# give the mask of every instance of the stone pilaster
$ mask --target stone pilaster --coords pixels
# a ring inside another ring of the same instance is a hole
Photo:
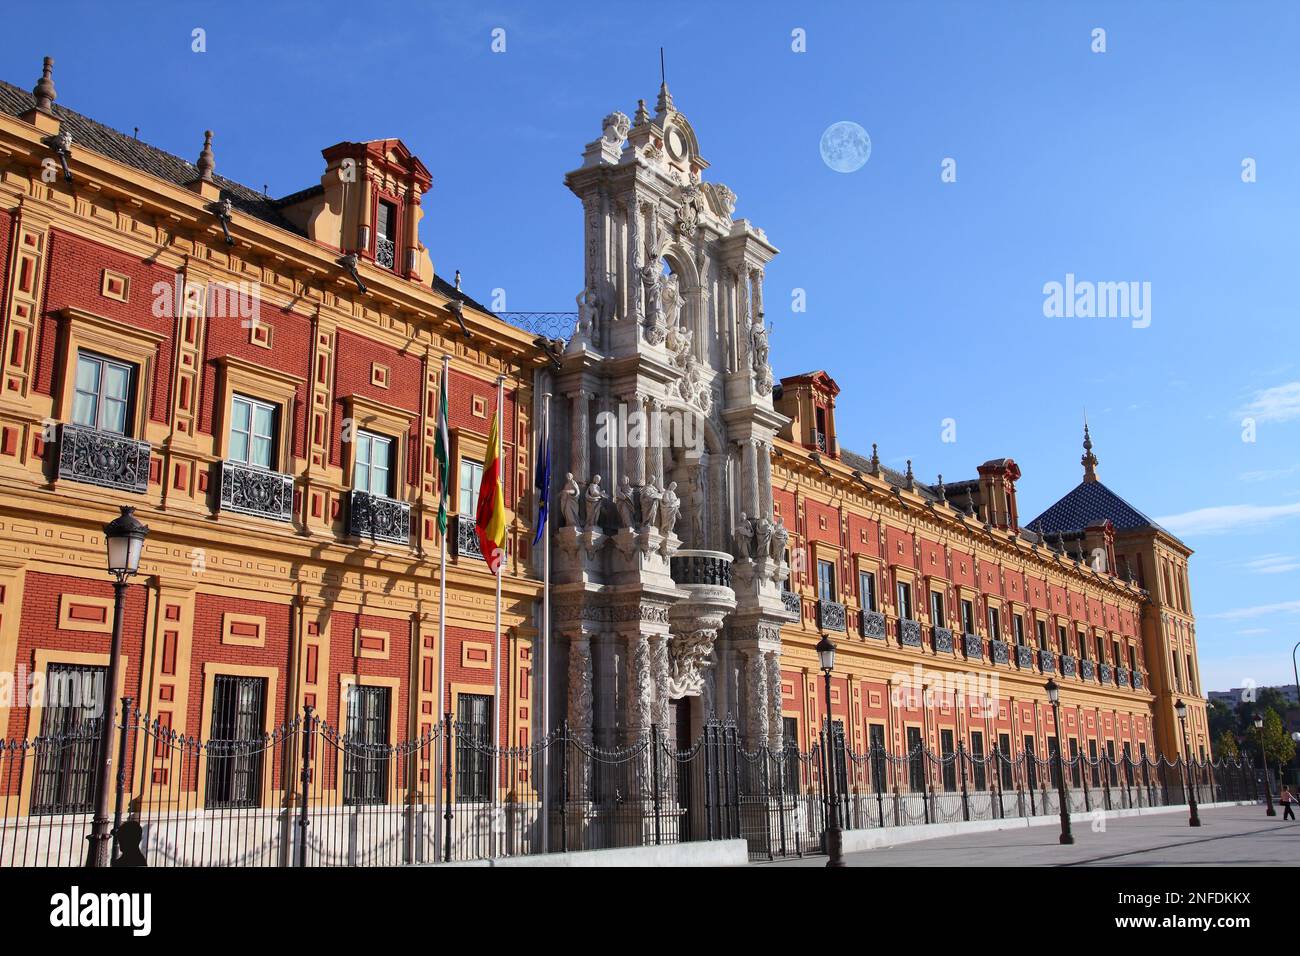
[[[579,483],[585,486],[589,476],[589,406],[590,392],[581,388],[567,395],[571,402],[571,431],[572,437],[570,470]]]

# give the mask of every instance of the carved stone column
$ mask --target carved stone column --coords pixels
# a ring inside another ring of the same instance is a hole
[[[779,651],[770,651],[765,654],[769,698],[768,713],[769,722],[768,737],[768,746],[778,751],[782,749],[784,744],[783,737],[784,726],[783,719],[783,694]]]
[[[746,663],[746,719],[745,726],[748,748],[755,749],[766,745],[770,729],[769,714],[770,697],[768,687],[768,669],[763,652],[757,649],[745,651]]]
[[[582,388],[568,394],[571,404],[572,444],[571,449],[570,470],[579,483],[585,485],[590,476],[589,471],[589,405],[590,393]]]
[[[758,465],[758,442],[754,439],[747,439],[742,442],[742,485],[744,496],[745,510],[750,517],[757,517],[760,513],[760,507]]]
[[[758,486],[761,516],[771,521],[773,516],[771,456],[771,444],[763,443],[757,446]]]
[[[664,469],[662,436],[655,434],[649,438],[649,450],[650,474],[657,488],[662,492],[664,487]],[[656,423],[660,421],[663,405],[658,398],[651,398],[649,405],[650,420]]]
[[[627,727],[627,743],[635,743],[649,734],[652,721],[652,703],[655,689],[652,672],[652,655],[650,635],[639,631],[626,636],[628,662],[629,660],[626,721]]]
[[[650,653],[651,677],[654,689],[654,699],[652,709],[654,721],[658,726],[661,733],[668,737],[671,733],[670,722],[670,687],[669,635],[663,634],[652,637],[650,645],[651,649]]]
[[[750,269],[750,281],[753,306],[753,317],[760,318],[764,315],[763,300],[763,289],[764,271],[758,268]]]
[[[592,665],[590,639],[583,634],[569,638],[569,684],[568,717],[570,731],[588,746],[592,744],[593,710]]]
[[[649,416],[647,412],[645,398],[639,393],[633,392],[622,398],[628,410],[629,430],[631,430],[633,422],[632,415],[637,414],[641,422],[641,441],[637,442],[628,441],[624,451],[624,473],[629,476],[633,486],[639,487],[645,484],[647,428],[649,423]]]

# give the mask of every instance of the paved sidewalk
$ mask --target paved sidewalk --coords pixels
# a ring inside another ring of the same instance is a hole
[[[1201,812],[1202,827],[1189,828],[1185,811],[1104,820],[1104,830],[1093,830],[1094,822],[1083,814],[1072,819],[1074,846],[1059,845],[1059,827],[1047,826],[967,834],[847,854],[846,863],[851,866],[1248,866],[1295,865],[1300,862],[1300,827],[1294,822],[1282,822],[1280,808],[1276,818],[1267,817],[1263,806],[1210,809]],[[824,856],[761,865],[825,866]]]

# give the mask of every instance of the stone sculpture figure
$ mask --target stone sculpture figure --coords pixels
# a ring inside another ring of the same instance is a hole
[[[659,507],[662,496],[652,477],[641,490],[641,497],[643,528],[656,528],[658,524]]]
[[[781,517],[777,517],[771,532],[771,542],[770,555],[779,563],[783,561],[785,552],[789,537],[789,533]]]
[[[567,473],[560,494],[560,507],[565,526],[576,528],[580,526],[579,515],[579,499],[581,495],[581,490],[572,473]]]
[[[756,559],[761,560],[768,557],[770,549],[773,531],[773,524],[767,519],[761,516],[753,520],[753,555]]]
[[[586,503],[586,524],[589,529],[598,530],[600,526],[601,512],[605,494],[600,486],[601,476],[596,474],[589,484],[585,495]]]
[[[660,508],[661,513],[660,530],[665,536],[672,535],[680,509],[680,499],[676,493],[677,481],[670,481],[663,492]]]
[[[736,561],[747,561],[751,559],[752,554],[751,550],[752,546],[753,529],[746,513],[741,511],[738,523],[733,531],[733,541],[735,552],[734,557]]]
[[[627,474],[620,477],[620,482],[615,499],[615,503],[619,516],[620,527],[631,529],[635,529],[635,493]]]

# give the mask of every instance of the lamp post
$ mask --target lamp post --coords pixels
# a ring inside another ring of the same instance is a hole
[[[1063,845],[1069,845],[1074,843],[1069,812],[1065,782],[1065,769],[1063,759],[1061,741],[1063,736],[1059,713],[1060,687],[1050,678],[1045,686],[1049,701],[1052,707],[1057,740],[1056,757],[1058,772],[1058,797],[1060,808],[1061,832],[1058,842]]]
[[[1189,821],[1189,827],[1201,827],[1194,787],[1189,770],[1190,747],[1186,728],[1187,706],[1180,698],[1175,705],[1176,714],[1180,722],[1183,742],[1184,756],[1183,760],[1184,768],[1184,781],[1187,788],[1190,812]]]
[[[150,530],[134,516],[134,507],[122,506],[120,515],[104,527],[108,570],[114,577],[114,613],[105,690],[105,704],[101,720],[94,785],[95,810],[86,863],[87,867],[108,867],[110,863],[111,826],[108,814],[109,794],[109,769],[111,762],[111,743],[117,710],[116,692],[118,680],[127,579],[137,573],[144,540]]]
[[[826,841],[828,857],[827,867],[845,867],[842,852],[842,834],[839,819],[836,786],[837,769],[832,745],[833,737],[833,726],[831,716],[831,676],[835,662],[836,646],[824,633],[816,648],[824,678],[826,695],[826,754],[828,801],[828,819],[826,829]]]
[[[1264,773],[1264,786],[1266,798],[1266,816],[1277,816],[1271,797],[1271,785],[1263,734],[1264,720],[1263,715],[1256,711],[1253,722],[1258,734]]]

